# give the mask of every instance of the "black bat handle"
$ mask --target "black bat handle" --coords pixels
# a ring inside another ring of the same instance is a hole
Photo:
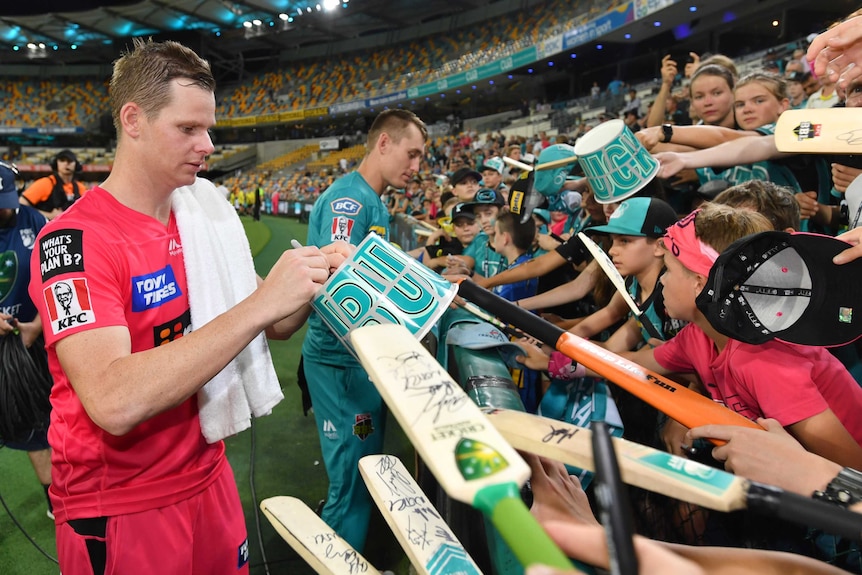
[[[566,332],[555,325],[499,296],[469,280],[462,280],[459,285],[459,295],[477,305],[503,321],[514,326],[542,342],[556,349],[559,339]]]
[[[593,456],[596,474],[595,479],[596,483],[595,492],[599,507],[600,520],[606,529],[610,564],[611,575],[638,575],[638,562],[635,553],[633,540],[634,530],[632,514],[627,491],[623,484],[609,426],[603,421],[591,421]]]
[[[862,515],[827,502],[817,500],[781,490],[777,487],[751,482],[748,491],[747,502],[750,509],[799,524],[816,528],[831,534],[858,541],[862,540]]]

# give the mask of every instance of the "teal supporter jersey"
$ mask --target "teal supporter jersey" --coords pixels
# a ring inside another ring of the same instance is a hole
[[[358,172],[354,171],[334,182],[315,203],[310,215],[307,244],[321,247],[341,239],[357,246],[371,231],[386,239],[389,235],[389,214],[382,200]],[[308,320],[308,327],[302,350],[303,355],[314,358],[318,361],[332,365],[357,365],[356,361],[316,313],[312,312]]]
[[[485,277],[490,277],[506,269],[507,265],[505,258],[492,249],[489,238],[485,232],[479,232],[469,246],[464,250],[463,255],[472,257],[475,260],[474,271],[479,274]]]
[[[798,181],[790,169],[779,163],[771,161],[761,161],[748,164],[742,164],[724,169],[698,168],[696,170],[701,184],[714,180],[726,180],[732,185],[737,185],[750,180],[757,180],[770,181],[789,188],[795,192],[802,191]],[[768,124],[753,130],[765,136],[772,136],[774,132],[774,124]]]
[[[629,276],[626,281],[627,289],[629,294],[643,312],[639,323],[644,344],[652,337],[642,323],[644,321],[649,321],[665,342],[677,333],[688,323],[668,316],[665,308],[663,294],[663,286],[658,279],[648,301],[641,301],[641,288],[635,276]],[[634,317],[633,313],[629,312],[628,317]]]

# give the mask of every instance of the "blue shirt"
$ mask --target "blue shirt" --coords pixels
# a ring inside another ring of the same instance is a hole
[[[389,214],[384,203],[358,172],[354,171],[334,182],[316,201],[310,215],[307,244],[322,247],[340,239],[357,246],[372,231],[387,240],[389,233]],[[359,365],[319,316],[313,311],[307,321],[308,327],[301,352],[323,363],[334,365]]]
[[[538,278],[533,278],[527,280],[501,285],[494,288],[493,292],[509,301],[515,301],[536,295],[538,284]],[[509,267],[509,269],[516,267],[531,259],[531,254],[528,252],[518,257]]]
[[[0,312],[11,315],[22,322],[30,322],[36,317],[37,311],[28,293],[30,277],[30,260],[37,235],[47,222],[46,218],[33,208],[21,205],[18,209],[16,226],[8,228],[0,228]]]

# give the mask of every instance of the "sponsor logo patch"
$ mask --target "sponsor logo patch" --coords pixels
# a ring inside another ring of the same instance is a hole
[[[331,202],[331,211],[335,214],[341,214],[349,216],[355,216],[360,212],[363,206],[357,201],[351,198],[344,197]]]
[[[40,271],[43,282],[58,275],[73,272],[81,272],[85,270],[84,263],[82,237],[82,230],[65,229],[53,232],[42,237],[39,243]]]
[[[19,266],[16,252],[10,250],[0,253],[0,303],[8,296],[16,282]]]
[[[169,255],[172,257],[182,253],[183,251],[182,245],[180,243],[177,239],[171,238],[169,242]]]
[[[182,295],[170,264],[164,268],[149,274],[133,277],[131,281],[132,285],[132,311],[140,312],[157,307]]]
[[[185,312],[175,319],[158,326],[154,326],[153,330],[154,334],[154,346],[158,347],[180,338],[191,332],[191,322],[190,311],[188,308]]]
[[[27,228],[25,229],[20,229],[19,231],[22,243],[25,248],[32,250],[35,244],[36,233],[33,228]]]
[[[338,216],[333,219],[331,227],[331,241],[338,241],[340,240],[349,242],[350,240],[352,229],[354,225],[354,220],[344,216]]]
[[[353,427],[353,435],[357,436],[359,439],[364,441],[368,436],[374,432],[373,420],[369,413],[355,414],[355,423]]]
[[[249,559],[249,553],[248,540],[247,538],[238,546],[237,565],[237,569],[241,568],[248,563]]]
[[[50,326],[55,336],[65,330],[83,325],[94,323],[96,319],[92,307],[87,280],[83,278],[73,278],[55,282],[42,290],[45,302]]]
[[[797,137],[798,141],[802,141],[808,139],[813,139],[820,136],[821,132],[821,124],[817,124],[807,121],[802,121],[793,131]]]
[[[338,439],[338,432],[332,421],[327,419],[328,420],[324,420],[323,427],[323,432],[326,438],[332,440]]]

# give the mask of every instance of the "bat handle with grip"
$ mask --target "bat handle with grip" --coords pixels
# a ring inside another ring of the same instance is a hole
[[[568,571],[573,568],[571,561],[550,538],[523,503],[517,486],[513,481],[486,486],[477,492],[473,504],[487,516],[520,562],[525,568],[531,565],[540,564]]]
[[[524,332],[532,336],[546,344],[556,349],[559,340],[565,331],[527,310],[514,305],[507,300],[481,287],[469,280],[462,280],[459,284],[459,294],[466,299],[476,304],[508,324],[514,325]]]
[[[612,439],[608,425],[602,421],[591,421],[593,455],[596,471],[595,482],[595,492],[599,507],[599,515],[607,533],[608,551],[611,575],[638,575],[638,565],[633,542],[634,528],[628,494],[622,482],[621,475]]]
[[[862,515],[827,502],[784,491],[772,486],[751,482],[748,491],[747,502],[750,509],[796,523],[816,528],[828,533],[857,541],[862,540]]]

